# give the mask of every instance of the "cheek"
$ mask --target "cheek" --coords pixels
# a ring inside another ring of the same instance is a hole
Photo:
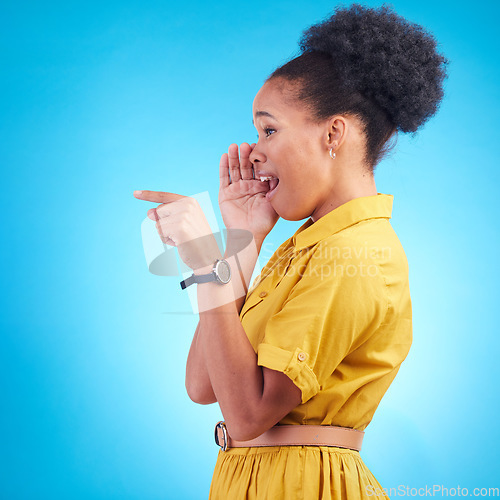
[[[312,137],[301,134],[289,134],[284,140],[275,141],[270,151],[270,155],[279,167],[280,178],[287,184],[291,183],[295,188],[299,186],[301,192],[308,191],[324,177],[322,173],[324,169],[320,167],[322,160],[318,157],[319,153],[318,140],[316,136]],[[284,185],[284,189],[293,187]]]
[[[316,137],[300,136],[295,138],[292,143],[293,145],[292,147],[297,157],[301,164],[308,164],[315,163],[319,154],[319,150]]]

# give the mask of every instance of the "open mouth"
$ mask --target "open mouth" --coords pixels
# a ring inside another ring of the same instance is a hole
[[[259,179],[262,183],[263,182],[269,181],[269,190],[266,194],[266,199],[271,199],[274,195],[277,189],[277,187],[279,183],[279,179],[271,176],[260,176]]]

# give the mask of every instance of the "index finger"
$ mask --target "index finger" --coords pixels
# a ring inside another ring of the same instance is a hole
[[[250,155],[252,151],[252,147],[247,143],[242,143],[240,147],[240,165],[241,175],[244,180],[253,179],[252,163],[250,161]]]
[[[157,203],[167,203],[171,202],[176,201],[185,197],[185,196],[173,193],[165,192],[150,191],[144,190],[146,191],[134,191],[134,197],[145,201],[149,201]]]

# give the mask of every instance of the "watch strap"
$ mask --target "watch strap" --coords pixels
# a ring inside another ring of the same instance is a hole
[[[213,273],[202,275],[196,275],[194,274],[189,277],[186,279],[180,282],[181,288],[184,289],[191,285],[195,283],[206,283],[211,282],[216,280],[215,274],[212,272]]]

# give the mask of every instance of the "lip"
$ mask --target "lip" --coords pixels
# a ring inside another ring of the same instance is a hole
[[[267,192],[265,196],[266,196],[266,199],[271,200],[275,195],[279,187],[280,181],[279,183],[279,178],[277,184],[273,190]]]
[[[256,179],[260,179],[262,177],[268,177],[277,178],[275,175],[269,172],[261,171],[256,171],[255,173],[255,177]]]

